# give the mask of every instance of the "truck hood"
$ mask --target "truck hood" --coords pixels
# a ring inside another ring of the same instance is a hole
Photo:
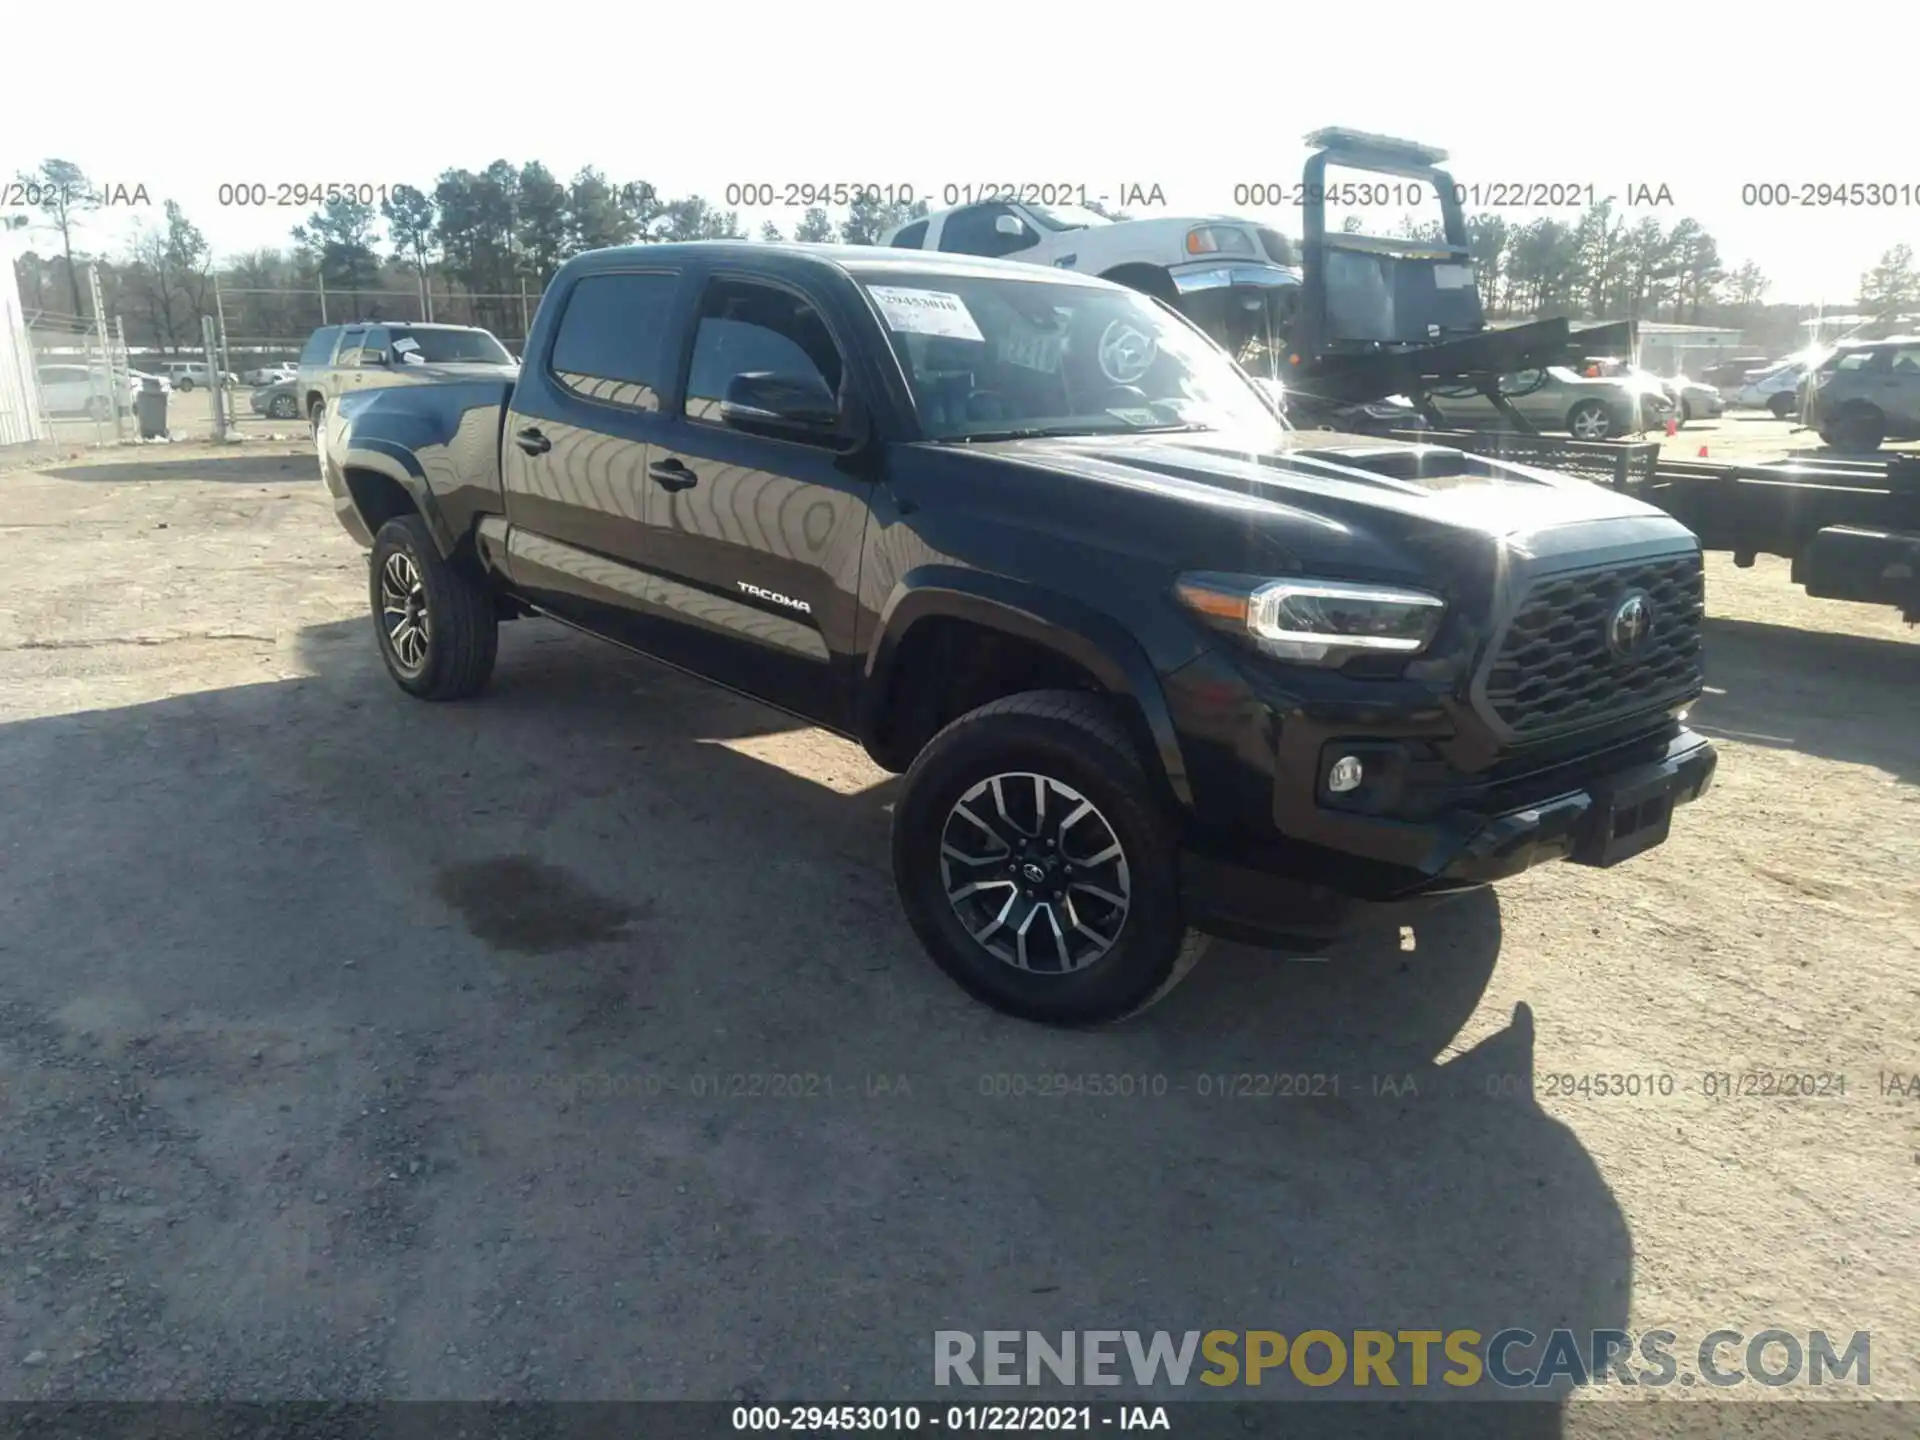
[[[1547,471],[1496,461],[1450,448],[1320,432],[1295,432],[1279,443],[1252,449],[1237,446],[1220,434],[1024,439],[979,446],[1024,465],[1132,489],[1156,491],[1170,499],[1185,498],[1284,517],[1289,514],[1371,529],[1397,517],[1390,530],[1414,531],[1435,527],[1514,542],[1554,528],[1597,521],[1668,517],[1651,506],[1606,487]]]

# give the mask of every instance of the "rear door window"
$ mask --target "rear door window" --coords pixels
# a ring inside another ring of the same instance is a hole
[[[568,390],[585,398],[647,411],[658,411],[670,367],[667,341],[680,279],[674,271],[590,274],[573,285],[556,332],[548,365],[555,379]]]

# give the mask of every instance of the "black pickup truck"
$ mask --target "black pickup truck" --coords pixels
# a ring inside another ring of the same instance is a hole
[[[380,653],[397,683],[425,700],[472,696],[490,679],[500,620],[538,613],[594,633],[850,737],[905,780],[894,813],[893,866],[907,918],[937,962],[982,1001],[1048,1023],[1102,1022],[1139,1010],[1181,978],[1205,934],[1280,944],[1380,921],[1553,859],[1607,866],[1664,841],[1673,809],[1707,789],[1716,754],[1682,723],[1701,689],[1702,561],[1694,535],[1665,514],[1599,486],[1431,446],[1293,432],[1225,352],[1171,310],[1114,283],[1010,262],[877,249],[711,242],[596,251],[568,261],[543,297],[518,378],[360,391],[331,402],[318,444],[339,521],[370,553],[370,595]]]

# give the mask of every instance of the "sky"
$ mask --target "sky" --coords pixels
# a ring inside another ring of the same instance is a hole
[[[1790,32],[1720,3],[1604,8],[1499,4],[1442,7],[1399,0],[1313,7],[1225,0],[1175,7],[973,0],[939,7],[815,0],[805,6],[576,3],[556,8],[410,3],[215,8],[92,0],[82,35],[60,7],[22,6],[4,22],[12,62],[0,98],[0,180],[53,155],[75,161],[105,187],[145,190],[151,207],[115,206],[87,217],[81,244],[111,257],[175,198],[221,255],[287,243],[304,209],[221,204],[221,185],[412,184],[428,190],[442,169],[538,159],[563,178],[589,163],[617,180],[647,179],[668,197],[698,192],[720,203],[729,184],[858,183],[912,187],[939,209],[949,186],[1053,185],[1118,205],[1124,186],[1158,187],[1167,205],[1134,214],[1242,213],[1298,234],[1297,211],[1235,202],[1237,185],[1298,184],[1308,131],[1332,124],[1419,140],[1448,150],[1455,181],[1482,189],[1554,186],[1597,197],[1668,193],[1673,203],[1626,212],[1699,220],[1716,238],[1729,269],[1751,258],[1773,282],[1766,299],[1846,308],[1864,271],[1895,243],[1920,243],[1920,158],[1898,86],[1863,82],[1842,107],[1822,103],[1844,66],[1805,67]],[[1825,34],[1896,35],[1913,24],[1904,5],[1831,2],[1821,8]],[[1893,205],[1762,204],[1762,195],[1872,183],[1892,192]],[[754,231],[768,218],[790,233],[801,211],[727,205]],[[1513,221],[1578,212],[1510,208]],[[1595,17],[1620,27],[1612,50]],[[1374,212],[1389,227],[1404,207]]]

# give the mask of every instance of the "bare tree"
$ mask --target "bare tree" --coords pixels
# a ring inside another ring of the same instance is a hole
[[[73,241],[74,231],[82,214],[97,207],[98,199],[92,189],[92,183],[79,165],[64,159],[50,158],[43,161],[36,172],[17,172],[17,178],[28,198],[46,217],[44,224],[59,234],[66,267],[74,315],[84,318],[87,313],[78,281]]]

